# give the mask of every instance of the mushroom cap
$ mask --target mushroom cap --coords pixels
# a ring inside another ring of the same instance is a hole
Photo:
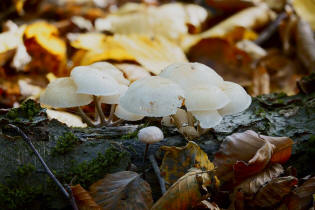
[[[48,85],[45,91],[41,94],[40,99],[40,103],[51,106],[55,108],[63,108],[76,107],[86,105],[92,102],[93,99],[92,96],[84,94],[78,94],[77,92],[77,88],[74,82],[71,78],[67,77],[63,78],[60,78],[56,79],[50,83]]]
[[[119,88],[119,93],[114,95],[108,96],[102,96],[100,97],[100,101],[101,103],[110,104],[118,104],[119,102],[119,98],[123,95],[124,95],[128,88],[128,86],[124,85],[120,85]]]
[[[89,67],[90,66],[79,66],[74,68],[71,72],[71,77],[74,81],[77,86],[77,93],[87,94],[99,96],[107,96],[112,95],[119,94],[119,85],[115,79],[114,79],[109,75],[97,69]]]
[[[162,130],[159,128],[155,126],[151,126],[143,128],[138,132],[138,139],[142,142],[147,144],[151,144],[156,143],[162,140],[163,140],[164,136]]]
[[[219,111],[213,110],[209,110],[205,111],[193,111],[191,112],[195,118],[199,121],[201,129],[202,128],[211,128],[219,124],[222,119],[222,116],[217,112]]]
[[[252,101],[251,96],[248,95],[243,87],[235,83],[226,81],[220,86],[223,91],[228,97],[230,101],[227,105],[220,109],[219,108],[219,112],[221,115],[225,115],[234,114],[243,111],[249,107]]]
[[[188,111],[195,111],[210,110],[214,110],[222,108],[227,105],[230,101],[228,97],[219,87],[210,85],[206,85],[200,84],[202,85],[196,85],[189,89],[186,89],[185,93],[186,97],[185,101],[185,105]]]
[[[182,88],[172,81],[168,79],[155,76],[147,77],[143,79],[138,80],[131,84],[124,96],[120,97],[120,104],[126,111],[140,115],[148,116],[153,117],[161,117],[169,115],[176,114],[177,108],[181,106],[184,98],[184,92]]]
[[[223,78],[219,75],[212,69],[209,67],[203,64],[199,63],[176,63],[166,67],[159,75],[161,77],[167,78],[171,80],[176,82],[178,84],[184,89],[188,89],[196,85],[197,84],[204,84],[217,86],[221,84],[223,82]]]
[[[144,118],[144,116],[131,113],[122,108],[120,105],[117,105],[117,106],[114,113],[118,118],[129,121],[136,121],[140,120]]]
[[[123,85],[129,85],[130,81],[124,77],[123,71],[122,73],[118,68],[117,68],[113,65],[107,62],[97,62],[90,65],[88,66],[94,68],[95,68],[109,75],[114,78],[117,82]]]

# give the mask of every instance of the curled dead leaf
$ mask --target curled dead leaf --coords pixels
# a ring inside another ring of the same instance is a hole
[[[275,205],[281,202],[283,198],[289,194],[293,188],[298,182],[298,179],[292,176],[287,176],[285,177],[281,177],[272,179],[270,182],[265,185],[259,190],[255,196],[254,201],[250,203],[250,205],[262,207],[270,207]]]
[[[151,210],[164,210],[166,209],[171,210],[175,210],[179,209],[184,210],[189,209],[197,205],[202,201],[209,197],[209,193],[207,187],[215,187],[215,178],[212,172],[205,172],[199,169],[193,168],[191,170],[175,182],[167,191],[154,205]]]
[[[98,181],[90,186],[90,193],[93,198],[97,204],[101,206],[103,210],[110,209],[150,209],[153,204],[150,185],[147,182],[140,178],[140,175],[135,172],[129,171],[122,171],[116,173],[107,175],[102,179]]]
[[[189,141],[186,146],[182,147],[168,146],[163,146],[159,149],[165,151],[164,157],[160,168],[168,187],[170,186],[186,173],[187,173],[190,168],[196,168],[201,169],[204,171],[210,171],[214,170],[214,165],[210,162],[206,153],[193,141]]]
[[[305,210],[310,208],[308,207],[311,207],[313,199],[313,195],[315,191],[315,177],[312,177],[306,181],[300,186],[294,190],[292,194],[289,198],[289,201],[287,206],[289,210]]]
[[[80,185],[78,184],[74,186],[71,186],[71,189],[77,205],[80,210],[101,210],[101,207],[97,204],[95,202],[88,192]]]
[[[217,167],[216,171],[216,175],[221,178],[219,180],[228,181],[232,180],[235,178],[243,179],[254,174],[259,172],[264,169],[265,166],[270,163],[284,163],[290,158],[293,141],[287,137],[275,137],[260,135],[253,131],[249,130],[243,133],[235,133],[227,137],[221,145],[220,149],[215,155],[214,163]]]

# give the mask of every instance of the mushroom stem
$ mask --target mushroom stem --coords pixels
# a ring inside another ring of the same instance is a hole
[[[165,194],[166,190],[165,183],[165,181],[161,175],[161,173],[156,160],[153,154],[150,154],[149,157],[149,159],[152,165],[154,171],[159,181],[160,186],[162,194]]]
[[[148,152],[149,146],[151,144],[146,144],[146,146],[144,154],[143,162],[145,162],[146,157]]]
[[[122,119],[120,119],[110,124],[110,126],[116,126],[122,123],[123,122],[125,121]]]
[[[102,110],[101,105],[99,101],[99,98],[97,96],[93,95],[93,99],[96,107],[97,112],[100,118],[101,124],[102,125],[106,124],[105,116]]]
[[[117,105],[116,104],[112,104],[111,106],[110,113],[108,118],[108,122],[111,122],[114,116],[115,109]]]
[[[78,109],[79,114],[83,120],[83,121],[87,123],[87,125],[91,127],[95,127],[94,123],[92,121],[84,112],[81,108],[81,107],[76,108]]]

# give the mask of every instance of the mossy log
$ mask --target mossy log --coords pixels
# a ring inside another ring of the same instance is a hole
[[[24,141],[9,130],[6,125],[10,122],[21,128],[31,139],[33,143],[48,165],[62,183],[79,183],[87,189],[89,185],[101,178],[106,174],[137,167],[139,173],[151,168],[150,161],[142,162],[145,145],[136,139],[136,133],[140,126],[151,124],[157,124],[157,121],[150,120],[142,121],[142,125],[126,125],[118,127],[86,128],[70,128],[55,120],[49,121],[46,117],[45,111],[32,101],[29,101],[19,109],[0,112],[0,174],[0,200],[1,208],[10,209],[59,209],[66,208],[67,202],[45,173],[40,163]],[[196,141],[211,159],[218,149],[222,140],[233,133],[240,132],[250,129],[264,135],[281,136],[291,137],[295,141],[293,155],[288,164],[296,167],[299,176],[315,173],[315,168],[311,158],[315,156],[315,94],[288,96],[281,94],[272,94],[253,98],[253,102],[249,109],[236,115],[226,116],[220,124]],[[185,145],[187,141],[173,129],[162,127],[166,137],[162,142],[152,145],[149,152],[156,152],[161,145],[174,145],[178,146]],[[155,194],[154,183],[158,186],[157,182],[149,180]]]

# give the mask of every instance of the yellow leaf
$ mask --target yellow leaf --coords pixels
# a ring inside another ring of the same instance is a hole
[[[174,183],[187,172],[192,167],[204,170],[205,171],[209,171],[214,170],[214,165],[210,162],[206,153],[193,141],[189,141],[186,146],[182,147],[168,146],[162,146],[161,149],[165,151],[165,154],[161,166],[161,172],[168,186],[172,185]]]
[[[306,21],[310,24],[313,31],[315,30],[315,2],[312,0],[293,0],[292,4],[297,13],[302,19]]]
[[[175,210],[179,209],[181,210],[190,209],[198,204],[209,196],[207,189],[207,187],[214,187],[215,183],[214,175],[210,172],[204,172],[200,169],[192,168],[191,170],[175,182],[167,191],[154,205],[151,210]]]

